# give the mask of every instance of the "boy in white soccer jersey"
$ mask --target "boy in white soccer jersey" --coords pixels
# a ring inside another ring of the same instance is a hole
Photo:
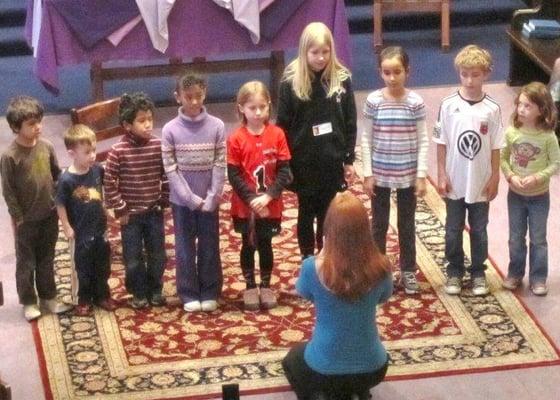
[[[446,199],[445,254],[448,262],[447,271],[446,293],[455,295],[460,293],[465,272],[463,244],[462,240],[467,210],[471,247],[471,267],[470,272],[473,295],[486,295],[489,291],[485,276],[485,263],[488,253],[488,240],[486,228],[488,223],[489,202],[495,198],[498,190],[500,150],[504,145],[500,106],[483,91],[483,85],[491,71],[492,63],[491,55],[485,50],[475,45],[470,45],[463,48],[457,55],[454,62],[460,78],[461,86],[457,92],[443,99],[432,139],[437,143],[438,191]]]

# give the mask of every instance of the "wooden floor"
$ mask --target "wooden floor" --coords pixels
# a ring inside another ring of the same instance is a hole
[[[442,400],[447,399],[476,400],[487,399],[546,400],[558,398],[558,383],[560,379],[560,366],[505,371],[387,382],[382,383],[372,391],[373,399],[400,400]],[[0,377],[11,385],[14,400],[43,400],[44,396],[34,344],[30,327],[23,317],[21,306],[18,305],[14,279],[15,261],[13,241],[8,215],[4,202],[0,202],[0,279],[4,284],[5,304],[0,309]],[[519,294],[531,312],[556,344],[560,344],[560,271],[560,247],[556,244],[560,238],[560,202],[553,201],[560,198],[560,178],[554,177],[551,184],[551,209],[549,221],[549,276],[550,292],[547,297],[538,298],[530,294],[527,288],[522,289]],[[506,184],[502,177],[498,198],[491,203],[489,231],[489,252],[502,271],[506,271],[508,259],[507,246],[507,229]],[[43,135],[54,143],[62,165],[68,165],[69,161],[66,155],[62,141],[63,130],[71,123],[68,115],[53,115],[44,117]],[[453,91],[454,87],[416,89],[426,102],[428,115],[428,126],[430,130],[436,117],[440,100]],[[491,84],[486,89],[502,106],[503,118],[506,125],[511,113],[515,90],[503,84]],[[233,104],[209,104],[209,112],[222,117],[229,132],[236,126]],[[290,392],[265,395],[242,396],[242,399],[293,400],[296,396]],[[12,139],[5,118],[0,118],[0,148],[4,148]],[[156,114],[158,129],[177,112],[174,108],[158,109]],[[435,151],[433,145],[430,151],[430,176],[435,177]],[[367,93],[360,92],[355,95],[359,114]],[[359,126],[360,132],[365,123],[360,117]]]

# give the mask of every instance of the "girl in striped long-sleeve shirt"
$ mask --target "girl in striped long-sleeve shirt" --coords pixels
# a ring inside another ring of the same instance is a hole
[[[134,296],[130,304],[135,308],[147,307],[148,302],[156,306],[165,305],[165,299],[162,295],[162,277],[166,261],[163,208],[169,205],[169,193],[168,182],[163,169],[161,146],[161,139],[152,134],[154,105],[150,98],[143,93],[122,96],[119,111],[120,122],[127,132],[120,141],[113,145],[108,155],[104,179],[105,199],[108,208],[113,208],[121,226],[126,289]],[[147,255],[146,260],[143,255],[145,248]]]
[[[364,107],[364,116],[372,120],[372,127],[362,134],[362,152],[364,183],[364,190],[372,198],[373,230],[374,238],[381,252],[385,254],[390,208],[390,193],[393,188],[397,190],[397,202],[401,282],[407,294],[417,293],[419,288],[416,278],[415,219],[416,196],[424,196],[426,187],[428,140],[425,119],[425,108],[423,100],[419,95],[404,87],[410,70],[408,56],[401,47],[388,47],[382,51],[379,57],[380,74],[386,86],[369,94]]]

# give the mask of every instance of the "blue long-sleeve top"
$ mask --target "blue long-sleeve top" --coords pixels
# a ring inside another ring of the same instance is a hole
[[[316,268],[315,257],[309,257],[304,261],[301,273],[296,285],[296,290],[305,298],[310,300],[314,303],[316,312],[316,323],[311,340],[305,348],[304,357],[307,364],[315,371],[326,375],[363,373],[372,372],[383,366],[387,360],[387,353],[380,339],[375,321],[377,305],[384,302],[391,296],[393,288],[392,279],[389,274],[373,288],[358,300],[353,302],[344,300],[330,292],[319,279]]]

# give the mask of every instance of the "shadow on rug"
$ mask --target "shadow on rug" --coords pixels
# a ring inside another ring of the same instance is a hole
[[[164,292],[169,302],[168,306],[137,310],[127,307],[119,232],[116,223],[111,223],[110,234],[113,252],[112,275],[110,282],[113,298],[122,305],[113,313],[98,310],[90,317],[79,317],[71,314],[44,317],[33,325],[47,399],[178,399],[218,397],[223,383],[237,382],[244,393],[263,393],[288,389],[280,363],[288,348],[310,337],[313,328],[314,312],[312,306],[294,293],[294,285],[298,275],[300,259],[295,232],[296,218],[296,200],[292,194],[285,194],[286,207],[282,234],[274,239],[275,266],[272,283],[279,296],[279,307],[269,311],[247,312],[242,309],[242,291],[244,287],[239,266],[240,236],[233,231],[226,198],[221,207],[221,250],[224,275],[224,289],[219,309],[211,313],[188,314],[183,311],[175,291],[173,235],[171,216],[166,217],[168,262],[165,274]],[[379,331],[390,354],[389,380],[560,364],[560,353],[514,294],[501,289],[501,277],[492,265],[486,270],[492,293],[484,297],[474,297],[468,288],[459,296],[449,296],[443,293],[444,273],[444,204],[430,185],[427,196],[419,201],[416,215],[418,278],[423,292],[409,297],[399,287],[378,314]],[[56,265],[58,283],[63,299],[70,302],[70,265],[66,242],[61,238],[58,243]],[[398,266],[398,245],[395,232],[390,231],[387,252]],[[356,192],[368,205],[366,195]],[[395,225],[393,209],[391,224]]]

